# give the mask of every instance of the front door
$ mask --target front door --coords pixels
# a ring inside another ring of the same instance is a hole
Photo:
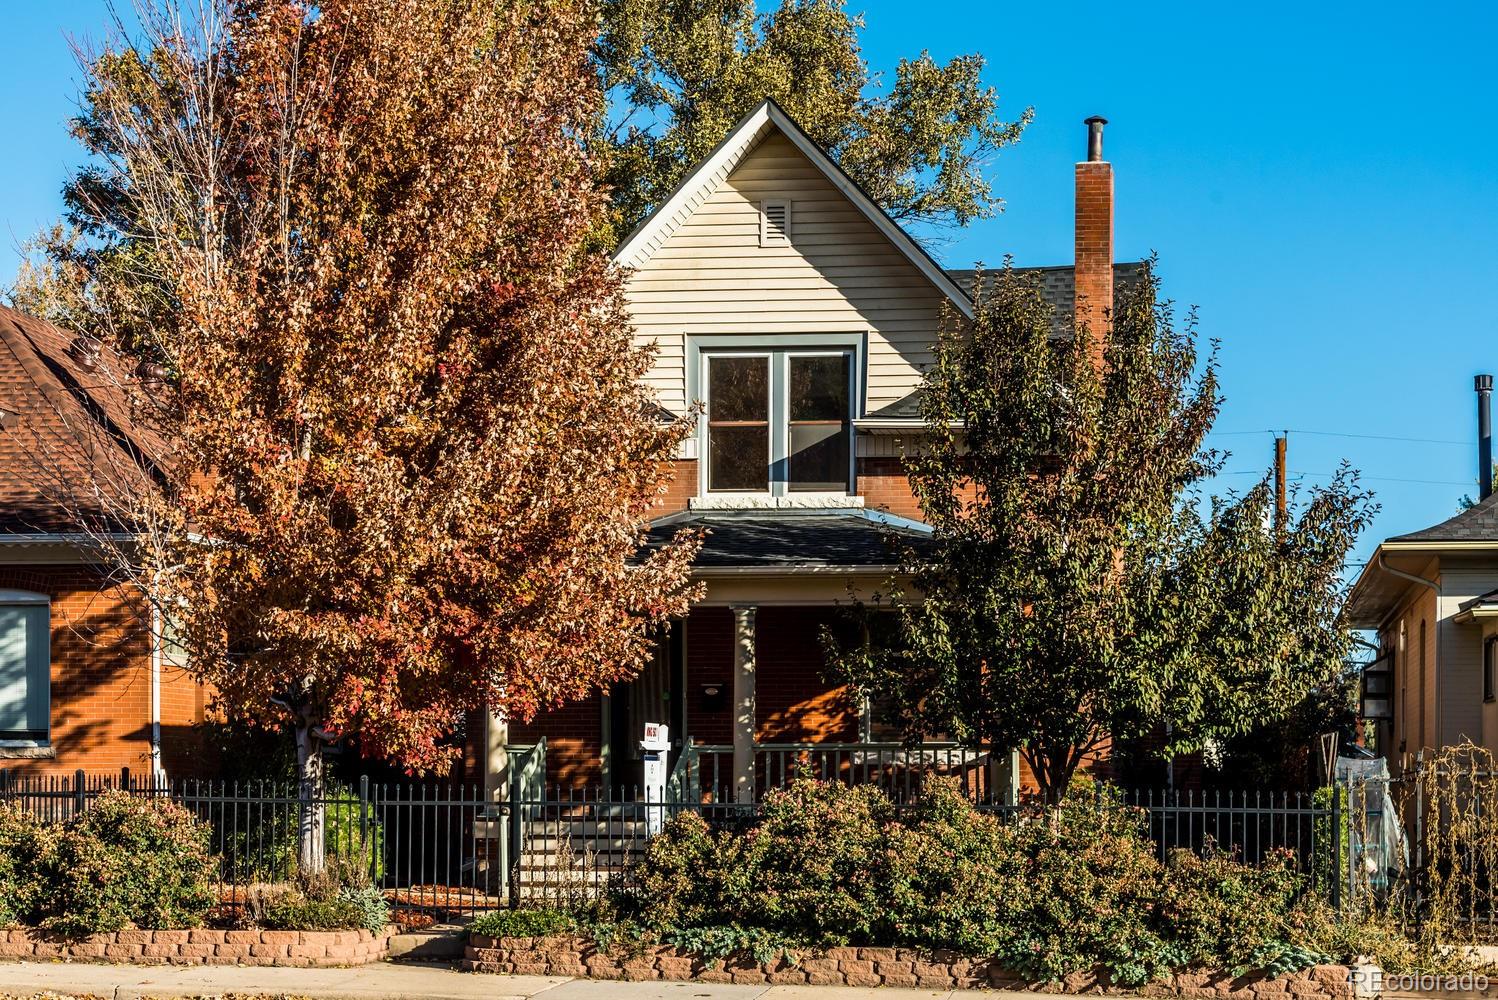
[[[685,727],[683,687],[684,651],[684,622],[677,620],[657,642],[654,655],[637,677],[614,688],[609,699],[610,750],[609,754],[610,790],[617,797],[635,798],[642,780],[642,754],[639,746],[646,723],[666,723],[671,727],[672,749],[667,765],[673,766],[684,738]]]

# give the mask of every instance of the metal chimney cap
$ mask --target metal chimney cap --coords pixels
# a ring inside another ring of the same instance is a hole
[[[1103,127],[1107,124],[1107,120],[1101,116],[1095,115],[1086,119],[1085,123],[1088,127],[1088,139],[1087,162],[1099,162],[1103,160],[1102,146],[1103,134]]]
[[[1474,389],[1479,392],[1486,392],[1492,390],[1494,382],[1494,376],[1491,374],[1479,374],[1474,377]]]

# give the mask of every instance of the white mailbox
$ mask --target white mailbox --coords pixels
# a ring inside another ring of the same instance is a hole
[[[646,805],[646,832],[652,836],[660,832],[664,822],[665,787],[667,776],[667,755],[670,749],[669,726],[659,723],[645,723],[644,736],[640,743],[643,760],[643,785]]]

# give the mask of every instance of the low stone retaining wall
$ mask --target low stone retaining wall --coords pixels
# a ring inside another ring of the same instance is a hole
[[[77,960],[148,964],[194,965],[239,965],[301,967],[333,967],[362,965],[384,959],[395,927],[389,927],[377,935],[365,930],[333,931],[189,930],[131,930],[93,935],[78,939],[64,939],[47,932],[28,929],[0,931],[0,960]]]
[[[1074,975],[1059,983],[1035,984],[989,960],[974,960],[943,952],[930,953],[898,948],[832,948],[823,953],[761,964],[744,955],[715,963],[668,946],[649,946],[633,950],[604,951],[593,940],[569,935],[541,938],[492,938],[472,934],[461,966],[469,971],[632,980],[692,980],[715,983],[855,986],[859,987],[980,988],[1065,993],[1125,994],[1210,1000],[1293,1000],[1318,1000],[1349,1000],[1353,995],[1346,966],[1327,965],[1275,978],[1259,975],[1235,977],[1225,973],[1182,973],[1134,991],[1103,985],[1092,975]]]

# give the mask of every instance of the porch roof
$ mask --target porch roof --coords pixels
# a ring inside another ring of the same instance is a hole
[[[918,546],[929,543],[930,529],[919,522],[860,509],[786,509],[782,510],[702,510],[677,513],[652,521],[645,546],[646,552],[663,545],[682,529],[706,528],[708,534],[693,566],[699,569],[761,569],[769,571],[816,570],[833,567],[881,570],[899,562],[901,547],[912,544]]]

